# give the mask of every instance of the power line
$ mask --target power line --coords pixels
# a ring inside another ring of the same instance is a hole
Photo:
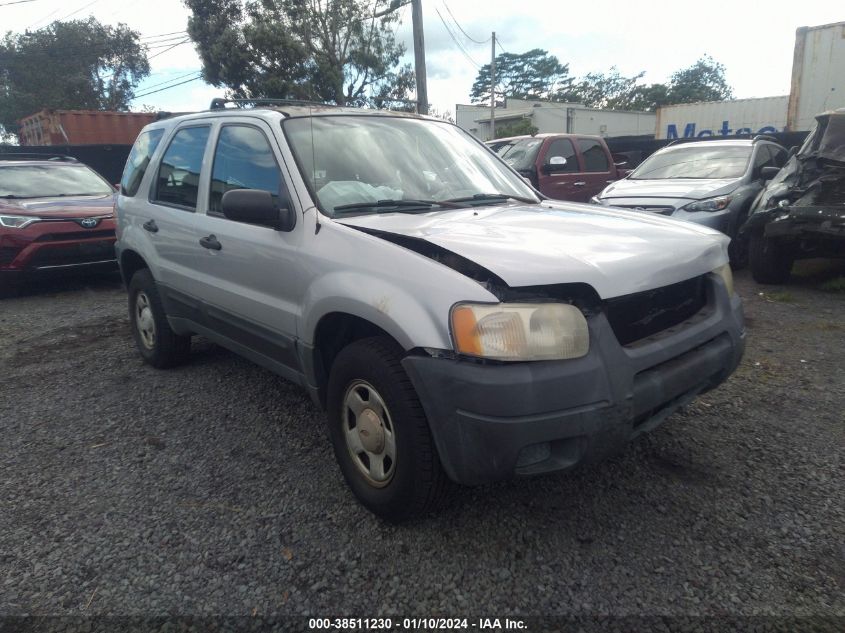
[[[163,54],[179,46],[189,42],[191,38],[185,38],[185,39],[153,55],[148,57],[147,59],[150,60]]]
[[[193,75],[197,75],[197,73],[201,73],[201,71],[197,71],[195,70],[180,76],[176,77],[145,87],[144,90],[147,91],[153,88],[167,84]]]
[[[13,1],[0,3],[0,7],[5,6],[27,3],[37,1],[35,0],[15,0]]]
[[[92,1],[76,10],[66,15],[57,21],[63,21],[70,17],[95,4],[100,0],[92,0]]]
[[[200,74],[197,76],[192,78],[166,87],[155,90],[150,91],[139,95],[135,95],[134,99],[140,98],[176,87],[181,85],[195,81],[202,78]]]
[[[444,19],[442,15],[439,10],[435,6],[435,11],[440,19],[452,40],[461,52],[466,58],[470,63],[478,69],[482,68],[469,54],[466,50],[458,40]]]
[[[492,37],[482,41],[477,40],[471,36],[462,28],[460,24],[445,1],[446,0],[442,0],[442,4],[451,17],[454,23],[461,32],[466,38],[479,45],[485,44],[491,41]]]
[[[169,39],[170,38],[165,36],[175,36],[187,33],[184,29],[176,32],[165,33],[153,35],[145,35],[140,37],[141,40],[149,40],[159,38]]]

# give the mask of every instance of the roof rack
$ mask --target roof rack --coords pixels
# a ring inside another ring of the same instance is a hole
[[[253,99],[233,99],[215,98],[211,100],[210,110],[218,110],[225,109],[226,104],[235,104],[239,107],[243,107],[247,105],[257,106],[266,105],[310,106],[327,107],[338,107],[338,106],[321,102],[305,100],[261,98]]]
[[[56,161],[79,162],[76,158],[68,155],[48,153],[26,152],[0,152],[0,160],[31,160]]]
[[[700,137],[685,137],[674,139],[663,147],[667,147],[688,142],[726,141],[733,140],[747,140],[750,138],[750,134],[741,134],[735,135],[733,134],[728,136],[715,135]],[[764,140],[770,140],[777,142],[767,136]],[[763,137],[754,137],[758,139]]]

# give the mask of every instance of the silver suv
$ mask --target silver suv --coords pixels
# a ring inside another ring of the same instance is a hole
[[[619,450],[633,437],[658,425],[675,409],[726,379],[743,355],[744,333],[740,299],[733,291],[725,236],[704,227],[663,218],[546,200],[481,143],[454,125],[412,114],[281,104],[264,107],[229,107],[215,101],[213,110],[154,122],[142,131],[128,159],[118,200],[118,258],[128,291],[132,331],[142,358],[157,368],[187,361],[192,334],[208,338],[303,386],[327,413],[329,434],[343,475],[361,503],[383,518],[398,520],[429,511],[451,481],[470,484],[566,469]]]
[[[763,136],[752,139],[707,140],[674,144],[655,152],[625,178],[609,185],[597,196],[592,199],[593,203],[664,215],[705,225],[720,231],[732,238],[729,250],[734,268],[745,266],[748,256],[747,238],[738,237],[739,228],[747,221],[752,202],[787,159],[787,150]]]

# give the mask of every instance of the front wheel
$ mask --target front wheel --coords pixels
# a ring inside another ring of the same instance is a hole
[[[339,353],[332,366],[327,395],[329,430],[336,458],[346,481],[360,502],[372,512],[388,521],[397,522],[425,514],[438,504],[448,489],[448,479],[442,469],[424,412],[411,383],[400,363],[402,351],[395,342],[385,337],[373,337],[353,342]]]
[[[794,259],[791,253],[781,244],[758,233],[754,233],[750,239],[749,255],[752,275],[757,283],[770,284],[780,284],[786,282],[789,277]]]

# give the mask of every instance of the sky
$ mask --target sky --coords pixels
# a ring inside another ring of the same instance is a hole
[[[737,99],[789,94],[795,28],[845,20],[845,5],[834,0],[803,0],[799,2],[744,0],[664,0],[660,3],[629,0],[592,0],[588,2],[569,2],[565,0],[484,0],[422,0],[429,101],[439,112],[454,112],[456,103],[469,103],[469,92],[480,65],[491,61],[490,33],[495,31],[502,50],[515,54],[539,47],[558,57],[575,77],[616,66],[624,76],[645,71],[644,82],[665,82],[673,71],[689,66],[706,53],[725,65],[727,79]],[[133,109],[150,108],[172,111],[207,109],[213,97],[223,96],[223,91],[198,80],[189,81],[201,68],[200,60],[184,32],[189,12],[179,0],[29,0],[14,5],[0,0],[0,33],[37,29],[57,19],[78,19],[92,15],[105,24],[125,23],[139,32],[148,47],[152,73],[137,88]],[[413,64],[410,5],[401,9],[402,22],[396,36],[408,49],[404,62]]]

